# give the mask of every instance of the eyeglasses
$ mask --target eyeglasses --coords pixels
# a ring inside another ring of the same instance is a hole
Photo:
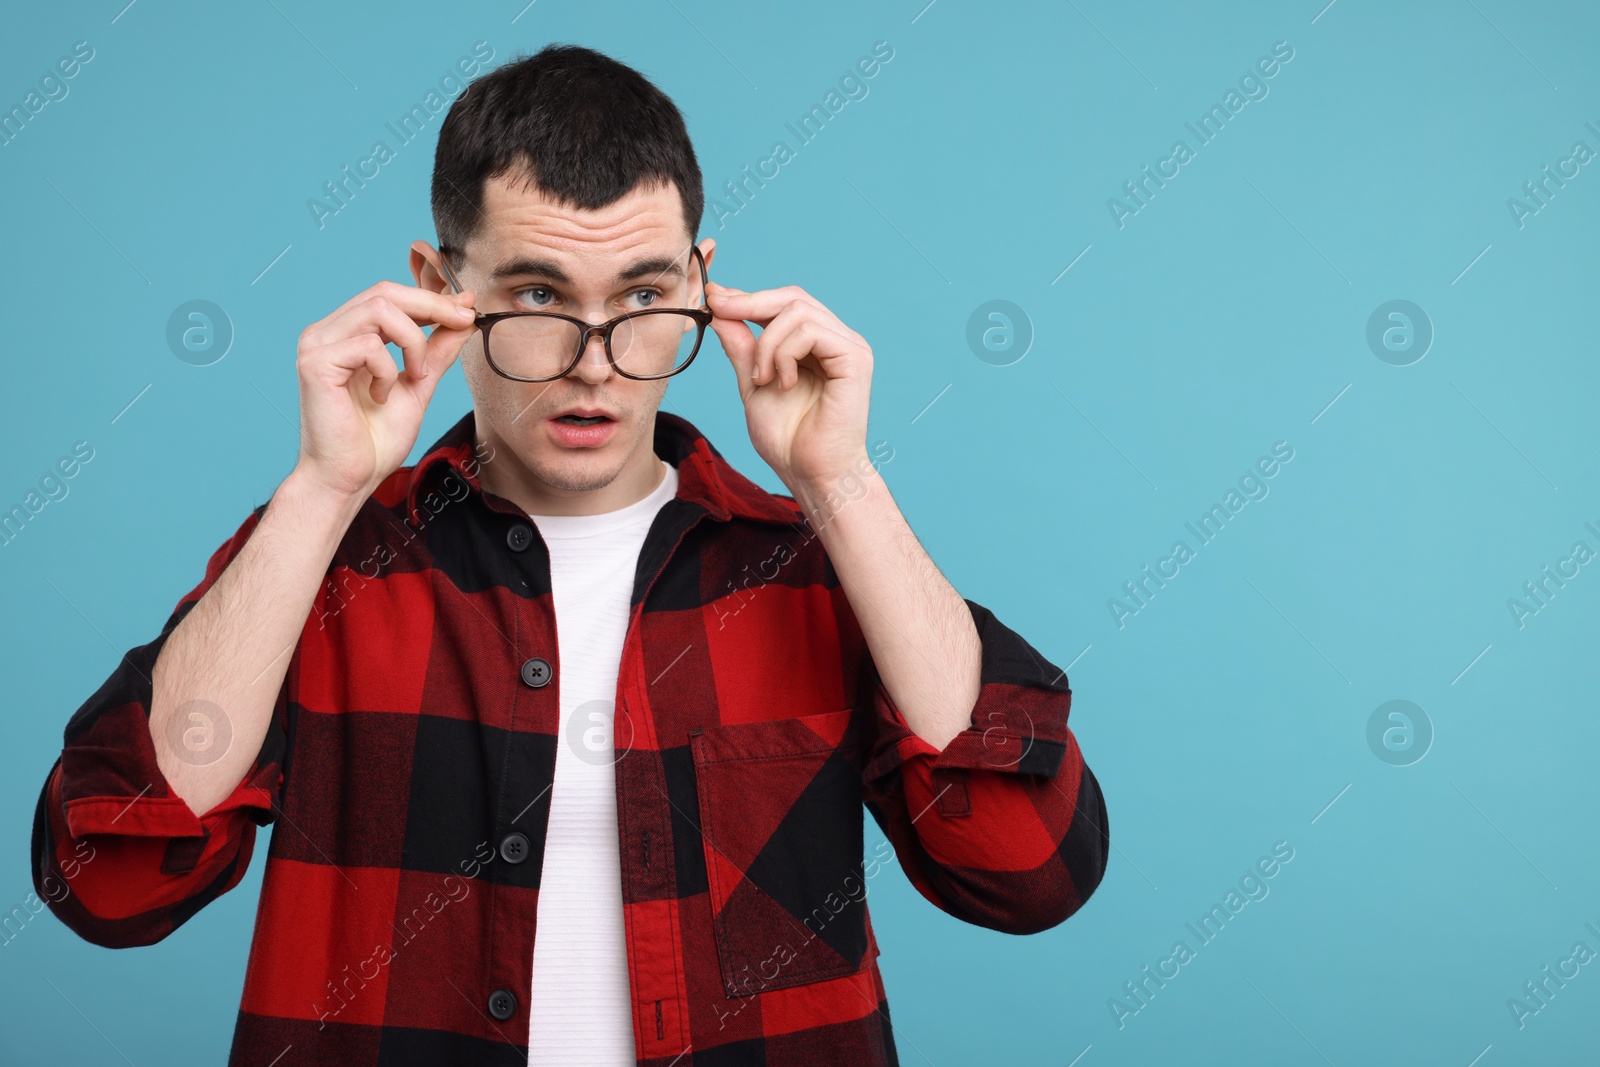
[[[548,382],[565,376],[577,366],[591,338],[599,335],[612,368],[620,375],[637,381],[667,378],[685,370],[697,353],[713,314],[709,308],[650,308],[628,313],[599,324],[555,312],[521,311],[476,314],[475,326],[482,331],[485,357],[492,369],[502,377],[521,382]],[[699,264],[701,301],[706,291],[707,275],[704,259],[697,246],[689,250]],[[441,249],[441,260],[448,280],[458,293],[462,291]]]

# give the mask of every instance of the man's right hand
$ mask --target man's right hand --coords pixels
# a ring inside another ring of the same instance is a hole
[[[301,449],[296,472],[338,495],[364,500],[407,457],[418,435],[424,413],[439,382],[474,331],[473,291],[449,295],[385,280],[356,295],[330,315],[306,328],[299,338],[297,364],[300,391]],[[385,343],[397,344],[403,352],[404,371],[399,371]],[[422,326],[438,324],[429,336]]]
[[[219,574],[213,570],[224,549],[213,556],[198,600],[165,639],[151,673],[148,723],[158,767],[168,786],[198,816],[206,814],[238,787],[263,748],[295,648],[353,517],[382,480],[398,468],[416,441],[425,411],[441,378],[474,332],[471,291],[450,296],[385,280],[362,292],[300,334],[297,363],[300,390],[301,446],[298,464],[275,492],[241,545],[237,536],[223,547],[233,554]],[[187,748],[194,715],[228,727],[222,750],[201,754]],[[401,347],[405,369],[399,371],[386,343]],[[437,324],[430,337],[422,329]]]

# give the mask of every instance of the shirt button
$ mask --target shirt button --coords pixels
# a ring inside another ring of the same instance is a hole
[[[520,832],[513,832],[508,834],[503,838],[499,848],[500,854],[505,861],[512,864],[521,864],[529,855],[529,839]]]
[[[525,550],[532,541],[532,531],[528,525],[519,523],[509,528],[506,537],[507,543],[511,550],[518,552]]]
[[[504,1021],[508,1019],[514,1014],[517,1004],[515,996],[507,989],[501,988],[493,991],[490,995],[487,1002],[488,1011],[497,1021]]]
[[[542,687],[548,684],[553,674],[551,666],[545,659],[534,657],[525,661],[520,670],[521,679],[526,685],[536,688]]]

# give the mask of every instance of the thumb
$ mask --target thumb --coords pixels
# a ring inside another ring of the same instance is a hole
[[[436,324],[427,337],[424,362],[426,371],[425,376],[413,382],[424,402],[430,397],[443,375],[455,362],[461,351],[477,331],[476,325],[457,327]],[[452,294],[452,299],[463,306],[471,309],[474,296],[470,290],[464,293]]]
[[[756,337],[745,320],[712,318],[711,325],[735,371],[742,392],[750,385],[755,362]]]

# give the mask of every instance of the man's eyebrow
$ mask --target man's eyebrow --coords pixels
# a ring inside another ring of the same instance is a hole
[[[531,256],[520,256],[499,264],[493,271],[491,277],[496,281],[514,277],[538,277],[566,285],[571,285],[571,279],[557,264],[550,260]],[[616,278],[616,282],[626,282],[649,276],[653,279],[666,276],[682,277],[686,272],[678,259],[655,256],[639,260],[620,271]]]
[[[652,279],[664,276],[683,277],[686,271],[678,259],[658,256],[639,260],[618,274],[617,281],[622,282],[632,281],[649,275]]]
[[[493,270],[491,277],[495,280],[523,276],[537,276],[565,284],[570,284],[570,279],[553,261],[526,256],[522,256],[501,263]]]

